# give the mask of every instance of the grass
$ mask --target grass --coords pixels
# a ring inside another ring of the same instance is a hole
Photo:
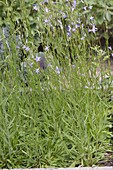
[[[48,66],[46,70],[41,70],[35,58],[40,54],[37,51],[37,43],[39,46],[39,41],[33,38],[32,32],[32,28],[29,23],[27,18],[29,10],[23,0],[23,4],[20,8],[24,9],[24,13],[21,14],[25,23],[24,27],[29,36],[23,37],[21,31],[18,42],[16,40],[20,26],[15,31],[14,22],[10,21],[10,17],[7,13],[7,19],[9,22],[10,32],[7,39],[3,32],[3,28],[1,29],[2,35],[2,41],[4,45],[4,51],[0,59],[1,70],[0,77],[1,78],[0,107],[0,168],[15,168],[46,167],[73,167],[81,165],[84,166],[90,166],[98,164],[98,162],[104,158],[104,154],[112,149],[110,142],[111,133],[108,131],[111,125],[110,120],[110,116],[112,108],[112,101],[109,103],[111,86],[105,81],[100,82],[100,78],[96,74],[96,70],[100,65],[101,58],[103,57],[103,52],[100,48],[94,47],[88,49],[89,39],[81,39],[83,32],[87,32],[87,36],[90,36],[84,27],[82,31],[82,27],[78,30],[70,37],[66,36],[65,30],[60,28],[56,29],[56,25],[60,22],[56,20],[51,21],[53,25],[53,33],[51,32],[50,27],[46,25],[42,29],[43,19],[51,14],[53,18],[60,18],[52,11],[52,5],[50,2],[49,12],[46,16],[40,9],[40,15],[38,14],[41,19],[38,23],[40,27],[40,38],[44,44],[44,47],[49,47],[49,50],[45,50],[44,53]],[[54,7],[56,11],[63,6],[60,3]],[[73,21],[77,16],[75,11],[75,18],[70,16],[71,14],[68,9],[70,20]],[[71,51],[71,56],[74,60],[72,64],[70,60],[70,53]],[[109,69],[107,72],[108,76],[112,79]],[[105,74],[103,70],[102,74],[103,78]],[[20,54],[23,49],[24,55]],[[21,46],[17,50],[17,45]],[[39,73],[35,72],[38,68]],[[96,35],[92,35],[93,39]],[[56,48],[58,52],[54,52]],[[13,17],[15,16],[12,10]],[[20,58],[21,55],[24,58]]]

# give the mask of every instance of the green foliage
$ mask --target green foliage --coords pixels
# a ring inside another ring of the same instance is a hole
[[[101,70],[99,75],[96,74],[97,68],[100,67],[103,60],[109,59],[109,50],[105,51],[89,42],[95,39],[97,32],[89,32],[89,25],[99,23],[98,17],[93,15],[97,9],[99,15],[99,9],[102,4],[102,11],[104,3],[100,3],[96,8],[97,1],[83,2],[88,6],[92,5],[93,9],[80,12],[84,4],[77,2],[77,7],[73,10],[71,9],[73,1],[67,2],[67,6],[63,1],[59,1],[55,4],[51,1],[49,4],[34,0],[15,0],[1,1],[0,2],[0,48],[1,52],[0,57],[0,77],[1,81],[0,86],[0,135],[0,168],[30,168],[37,167],[41,168],[46,167],[74,167],[79,165],[88,166],[97,165],[100,160],[104,158],[104,154],[108,151],[111,151],[110,140],[111,134],[109,131],[111,124],[110,119],[113,101],[108,102],[111,96],[112,82],[112,77],[109,70]],[[39,57],[45,57],[47,66],[45,70],[41,69],[38,61]],[[37,49],[40,45],[40,41],[43,45],[44,51],[40,54]],[[105,1],[108,6],[106,10],[111,10],[112,2]],[[95,16],[95,21],[90,21],[85,19],[90,17],[90,16]],[[107,15],[105,23],[111,21]],[[106,74],[109,77],[108,82],[105,78]],[[85,26],[82,25],[84,22]]]
[[[77,165],[90,166],[96,164],[99,160],[103,158],[103,154],[109,149],[109,140],[110,134],[108,130],[110,124],[108,120],[108,109],[111,105],[105,98],[108,94],[104,90],[104,96],[102,99],[103,91],[93,88],[92,90],[92,85],[98,86],[93,77],[90,86],[89,84],[88,69],[90,69],[90,64],[87,68],[82,65],[85,65],[85,61],[76,63],[77,67],[73,69],[67,65],[65,72],[57,75],[52,67],[49,68],[47,73],[45,73],[46,81],[40,81],[39,76],[35,73],[32,75],[31,71],[28,72],[29,82],[28,81],[29,86],[25,88],[18,78],[18,72],[14,72],[11,61],[10,73],[9,75],[6,68],[5,78],[1,84],[1,112],[0,117],[1,121],[0,130],[0,168],[45,167],[73,167]],[[76,73],[79,71],[81,75]]]
[[[104,0],[106,1],[91,0],[92,1],[85,0],[84,2],[87,8],[86,7],[86,9],[83,13],[82,11],[83,16],[85,13],[88,18],[91,16],[94,16],[96,24],[96,25],[99,24],[99,25],[106,24],[106,21],[110,27],[110,24],[112,24],[111,22],[113,18],[113,1],[111,0],[108,1]],[[90,10],[88,7],[90,7],[91,5],[92,9]]]

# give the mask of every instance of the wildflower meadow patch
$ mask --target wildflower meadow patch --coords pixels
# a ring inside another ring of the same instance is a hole
[[[113,122],[112,117],[113,103],[112,96],[113,86],[112,61],[113,47],[111,42],[112,38],[112,11],[113,5],[112,1],[98,2],[95,0],[91,1],[83,0],[78,1],[74,0],[70,1],[66,0],[48,1],[50,0],[10,0],[6,1],[0,0],[0,70],[0,136],[0,168],[37,168],[60,167],[71,167],[101,165],[105,163],[108,165],[113,165],[112,158],[113,136],[112,132],[113,128],[112,126]]]

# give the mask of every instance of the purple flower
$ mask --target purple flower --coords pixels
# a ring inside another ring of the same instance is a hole
[[[64,19],[68,17],[67,16],[64,12],[60,11],[60,12],[62,15],[62,16]]]
[[[85,10],[88,8],[85,6],[82,8]]]
[[[97,27],[96,29],[95,25],[92,25],[92,29],[89,29],[89,32],[91,32],[95,33],[97,31]]]
[[[69,33],[71,30],[71,26],[69,24],[67,27],[66,25],[66,29]]]
[[[20,49],[20,46],[16,46],[17,49]]]
[[[90,20],[93,20],[95,18],[92,16],[91,15]]]
[[[73,64],[72,67],[73,69],[77,67]]]
[[[28,64],[30,65],[31,68],[33,65],[33,63]]]
[[[89,6],[90,11],[91,10],[93,6]]]
[[[44,22],[46,25],[52,26],[52,25],[49,18],[47,19],[45,19]]]
[[[41,58],[41,57],[36,56],[36,59],[35,57],[36,62],[39,62]]]
[[[25,50],[28,51],[31,49],[28,47],[27,46]]]
[[[67,27],[66,25],[67,36],[70,37],[71,35],[71,26],[69,24]]]
[[[76,24],[76,28],[79,28],[80,26],[80,24]]]
[[[73,0],[72,9],[73,12],[76,7],[76,0]]]
[[[33,5],[33,10],[37,11],[38,9],[36,4]]]
[[[49,46],[46,46],[45,49],[45,51],[49,51]]]
[[[50,21],[48,19],[45,19],[44,21],[47,25]]]
[[[46,6],[45,11],[47,14],[49,11],[49,10]]]
[[[24,45],[23,48],[24,49],[28,52],[30,49],[30,48]]]
[[[37,6],[35,6],[32,8],[36,11],[38,11],[38,10]]]
[[[59,74],[60,74],[60,68],[59,70],[58,66],[56,66],[56,73]]]
[[[67,32],[67,36],[70,37],[71,37],[71,32]]]
[[[112,47],[110,46],[107,48],[110,50],[112,50]]]
[[[84,40],[85,37],[81,37],[81,40]]]
[[[76,28],[72,28],[72,31],[75,32],[76,30]]]
[[[46,66],[48,67],[52,67],[52,64],[50,63]]]
[[[64,19],[67,18],[67,15],[64,13],[62,14]]]
[[[35,70],[37,74],[40,72],[39,68]]]

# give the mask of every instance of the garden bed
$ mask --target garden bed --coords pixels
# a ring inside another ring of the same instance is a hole
[[[110,21],[106,26],[107,20],[111,20],[111,13],[105,14],[101,24],[105,31],[104,35],[106,40],[103,46],[99,45],[99,30],[100,15],[95,15],[95,8],[103,10],[103,6],[98,8],[95,4],[96,0],[91,4],[86,1],[75,2],[77,1],[54,2],[29,0],[23,1],[8,1],[0,3],[0,34],[0,77],[1,81],[0,96],[0,168],[6,168],[10,169],[15,168],[37,168],[62,167],[58,170],[68,169],[75,170],[67,167],[78,167],[74,169],[112,169],[113,162],[112,157],[113,136],[112,132],[113,128],[112,114],[113,108],[113,76],[112,59],[113,51],[111,46],[109,46],[109,33]],[[106,4],[106,10],[111,10],[112,3]],[[92,167],[96,165],[101,167]]]

